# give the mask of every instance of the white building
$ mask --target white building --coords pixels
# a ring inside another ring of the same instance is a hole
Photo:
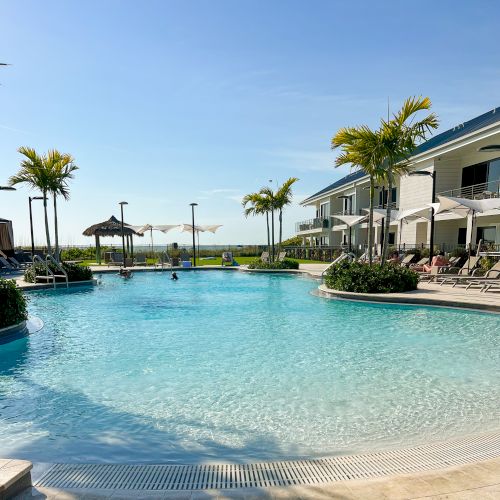
[[[418,147],[412,158],[412,169],[434,173],[436,180],[436,194],[475,199],[500,196],[500,107],[433,137]],[[348,244],[350,234],[352,248],[363,248],[367,243],[367,223],[361,223],[350,228],[340,220],[331,216],[344,214],[365,215],[369,204],[369,178],[361,171],[356,171],[313,194],[302,202],[303,206],[314,207],[315,211],[313,218],[296,223],[296,234],[303,237],[304,245],[337,247]],[[481,240],[494,244],[500,244],[500,210],[477,214],[476,224],[472,225],[471,219],[454,214],[436,214],[434,244],[448,250]],[[398,178],[392,193],[388,197],[386,189],[376,188],[375,207],[382,208],[389,200],[395,210],[401,211],[425,206],[432,201],[432,177],[428,175],[406,176]],[[423,217],[407,223],[391,222],[389,239],[390,243],[399,244],[407,248],[429,246],[430,222]],[[375,224],[375,241],[380,244],[382,236],[382,224]]]

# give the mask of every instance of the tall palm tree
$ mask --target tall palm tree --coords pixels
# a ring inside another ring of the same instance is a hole
[[[262,194],[257,192],[258,193],[251,193],[244,196],[242,200],[242,204],[244,208],[244,213],[245,217],[259,215],[266,215],[267,238],[268,248],[270,254],[271,252],[270,229],[269,224],[269,213],[271,209],[268,199],[263,196]]]
[[[53,172],[46,168],[43,156],[38,155],[33,148],[25,147],[20,147],[17,151],[25,157],[21,162],[21,167],[17,174],[10,177],[9,182],[11,186],[18,184],[27,184],[30,188],[37,189],[42,192],[44,209],[47,249],[48,253],[52,254],[47,208],[47,197],[53,183]]]
[[[73,172],[79,168],[74,163],[73,157],[69,154],[60,152],[56,150],[49,150],[45,158],[46,168],[52,171],[50,191],[53,195],[54,217],[55,249],[55,257],[59,262],[59,248],[58,227],[57,204],[57,196],[61,195],[65,200],[69,200],[69,194],[68,181],[74,177]]]
[[[273,263],[275,259],[275,222],[274,224],[275,216],[275,212],[278,207],[276,197],[276,193],[270,187],[266,186],[259,191],[259,193],[264,199],[264,204],[267,208],[268,213],[270,213],[271,217],[271,248],[270,259]]]
[[[292,185],[300,179],[295,177],[291,177],[282,184],[277,190],[275,194],[276,209],[278,210],[279,228],[278,253],[281,251],[282,239],[282,217],[284,208],[292,203]]]
[[[384,175],[388,188],[388,196],[387,211],[385,221],[384,238],[381,265],[386,263],[388,252],[389,232],[391,212],[390,194],[397,176],[409,172],[409,159],[420,141],[425,140],[427,133],[438,127],[438,118],[434,113],[430,113],[421,120],[415,121],[415,114],[421,111],[428,111],[432,105],[428,97],[419,96],[406,99],[402,107],[391,119],[381,120],[381,125],[378,131],[378,152],[384,159]]]
[[[372,265],[373,255],[373,210],[375,191],[375,183],[382,180],[384,172],[380,155],[378,134],[367,126],[362,126],[341,128],[331,140],[331,145],[332,149],[341,148],[341,154],[335,159],[335,167],[348,164],[357,169],[361,170],[369,176],[369,212],[368,235],[368,252],[369,264]]]

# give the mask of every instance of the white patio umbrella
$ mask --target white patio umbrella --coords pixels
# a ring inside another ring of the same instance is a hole
[[[434,208],[435,211],[439,207],[439,203],[430,203],[423,206],[408,209],[404,210],[400,210],[396,218],[399,222],[399,245],[401,246],[402,229],[403,223],[409,223],[416,222],[422,219],[429,220],[431,219],[430,209]]]
[[[217,224],[219,225],[194,225],[194,231],[196,235],[197,239],[198,253],[199,255],[199,236],[200,232],[206,232],[206,231],[214,233],[223,225]],[[182,232],[187,232],[193,234],[193,224],[181,224],[179,227]]]
[[[157,230],[166,233],[172,229],[180,226],[178,224],[172,225],[156,225],[146,224],[142,226],[128,226],[133,228],[138,234],[145,234],[145,232],[150,231],[150,235],[151,245],[153,256],[154,254],[154,249],[153,230]]]
[[[352,227],[365,221],[369,217],[366,215],[357,216],[355,215],[333,215],[330,217],[338,219],[345,223],[348,227]]]
[[[451,212],[455,213],[463,217],[471,217],[471,234],[473,233],[474,225],[477,213],[483,213],[493,211],[500,210],[500,198],[492,198],[477,200],[469,199],[465,198],[449,197],[438,195],[439,207],[436,213]],[[472,240],[468,242],[469,250],[469,258],[471,253]]]

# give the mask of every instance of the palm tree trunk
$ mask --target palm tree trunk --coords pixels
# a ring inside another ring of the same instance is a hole
[[[391,204],[392,184],[392,177],[390,174],[388,180],[387,203],[386,216],[384,230],[383,252],[382,253],[381,265],[384,265],[386,262],[388,254],[389,238],[391,211],[392,209]]]
[[[45,230],[46,234],[47,250],[48,254],[51,255],[52,251],[50,239],[49,225],[47,207],[47,193],[44,189],[43,194],[44,215],[45,219]]]
[[[54,213],[54,220],[55,242],[55,258],[58,263],[59,261],[59,248],[58,231],[58,227],[57,206],[56,199],[57,197],[55,193],[54,193],[53,197]]]
[[[266,212],[266,216],[267,234],[267,240],[268,252],[270,256],[271,251],[270,240],[270,236],[269,217],[269,212]]]
[[[272,242],[271,261],[274,262],[275,252],[275,238],[274,219],[274,210],[272,210],[271,213],[271,230]]]
[[[278,253],[281,252],[282,236],[282,210],[280,207],[279,214],[279,238],[278,249]]]
[[[373,209],[375,189],[374,180],[373,176],[370,176],[370,189],[369,194],[370,198],[369,203],[370,201],[369,208],[369,215],[368,238],[368,256],[369,264],[371,267],[373,260],[373,238],[374,234],[373,221]]]

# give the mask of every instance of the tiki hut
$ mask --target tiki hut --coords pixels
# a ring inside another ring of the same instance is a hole
[[[116,217],[112,216],[108,220],[94,225],[87,228],[82,234],[86,236],[94,236],[96,245],[96,260],[100,265],[101,261],[100,237],[107,237],[122,236],[122,231],[121,222]],[[123,232],[126,238],[127,250],[131,249],[131,254],[133,258],[133,236],[144,236],[137,232],[134,228],[129,225],[124,223]]]

